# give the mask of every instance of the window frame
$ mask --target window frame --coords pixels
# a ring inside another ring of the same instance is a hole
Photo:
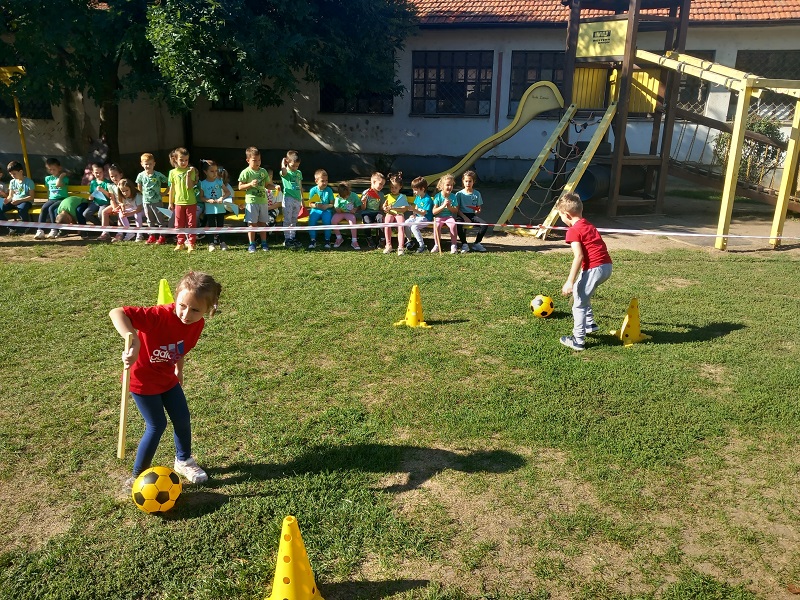
[[[511,61],[509,82],[508,118],[513,118],[517,111],[521,97],[530,86],[540,81],[549,81],[555,84],[559,91],[564,95],[564,83],[566,52],[562,50],[513,50],[511,54]],[[544,112],[536,118],[559,118],[559,110]],[[543,77],[543,72],[549,70],[554,74],[560,70],[560,77]],[[530,70],[537,68],[540,77],[536,79],[529,78]],[[515,74],[525,73],[524,81],[515,81]],[[552,64],[544,67],[542,65],[543,59],[552,59]],[[536,58],[536,67],[531,64],[533,58]],[[560,57],[561,64],[557,65]]]
[[[492,111],[492,93],[494,85],[495,63],[495,50],[420,50],[412,52],[411,107],[410,116],[429,117],[490,118]]]
[[[324,84],[320,83],[318,87],[319,97],[318,110],[319,114],[330,114],[388,116],[394,116],[394,96],[388,93],[384,94],[365,92],[359,92],[355,97],[347,98],[335,84]],[[369,103],[378,103],[382,106],[377,110],[369,110]]]

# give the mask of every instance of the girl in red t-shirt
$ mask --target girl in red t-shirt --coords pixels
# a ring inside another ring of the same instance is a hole
[[[144,434],[138,446],[130,484],[142,472],[150,467],[158,445],[167,425],[165,410],[173,424],[176,455],[174,470],[192,483],[204,482],[209,478],[191,455],[191,429],[188,405],[182,388],[184,357],[195,346],[204,326],[204,315],[213,316],[222,288],[209,274],[190,271],[180,282],[176,290],[175,302],[171,304],[146,307],[121,307],[111,310],[109,315],[115,328],[123,338],[129,333],[136,333],[130,350],[121,354],[125,368],[130,368],[130,390],[146,425]]]

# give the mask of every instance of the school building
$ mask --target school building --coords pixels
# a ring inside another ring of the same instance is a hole
[[[373,170],[402,170],[408,177],[447,169],[479,142],[509,125],[521,96],[530,84],[544,79],[562,85],[568,7],[555,0],[415,0],[420,26],[397,58],[397,76],[407,90],[403,97],[362,96],[353,100],[344,99],[335,88],[306,84],[301,92],[281,106],[262,110],[234,103],[200,101],[191,114],[194,159],[214,158],[235,172],[244,162],[244,148],[253,144],[262,149],[265,166],[277,169],[283,152],[292,147],[301,153],[303,172],[310,176],[316,168],[327,168],[333,181],[366,175]],[[692,0],[686,53],[766,77],[800,80],[800,0]],[[170,115],[166,108],[143,97],[134,102],[121,102],[119,140],[123,168],[136,170],[141,151],[156,153],[161,171],[167,169],[166,156],[169,149],[184,144],[184,119]],[[533,120],[513,137],[487,153],[476,165],[482,180],[516,181],[526,172],[560,117],[556,110]],[[34,173],[41,180],[43,156],[66,156],[67,166],[84,166],[87,149],[70,147],[62,106],[22,107],[26,137]],[[733,103],[729,91],[688,78],[680,89],[680,106],[716,119],[727,119]],[[13,108],[2,105],[0,115],[0,161],[21,157]],[[628,138],[632,152],[645,152],[651,136],[647,113],[630,117]],[[785,121],[792,118],[793,99],[765,94],[755,109]],[[84,140],[95,135],[100,110],[85,96],[74,107],[84,128]],[[663,34],[639,33],[639,48],[663,52]],[[590,139],[591,130],[572,136],[572,140]]]

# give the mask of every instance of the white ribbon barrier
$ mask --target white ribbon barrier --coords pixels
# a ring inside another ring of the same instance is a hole
[[[253,227],[248,226],[197,228],[163,228],[78,225],[66,225],[47,223],[12,221],[0,221],[0,226],[29,229],[50,229],[90,233],[106,232],[113,233],[138,233],[159,235],[194,234],[243,234],[256,232],[321,231],[337,229],[344,230],[356,229],[361,230],[388,227],[396,228],[414,225],[422,229],[432,227],[433,223],[429,221],[423,222],[418,221],[399,223],[395,221],[388,223],[358,224],[352,225],[345,220],[336,225],[296,226],[291,227],[279,226]],[[736,239],[761,239],[787,241],[800,241],[800,236],[747,235],[737,234],[698,233],[667,230],[647,230],[612,228],[597,228],[599,232],[605,234],[713,238],[722,237]],[[565,231],[567,227],[547,227],[540,225],[524,225],[464,222],[455,223],[467,227],[477,227],[481,226],[536,230],[544,229]]]

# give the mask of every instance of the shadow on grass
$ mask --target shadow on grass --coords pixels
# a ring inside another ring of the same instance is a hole
[[[399,593],[427,587],[430,582],[426,580],[392,580],[386,581],[343,582],[320,585],[320,591],[324,593],[324,597],[328,600],[349,600],[355,598],[366,600],[377,600],[389,597]]]
[[[694,342],[701,342],[723,337],[735,331],[743,329],[747,326],[741,323],[720,322],[699,326],[690,324],[658,323],[643,323],[641,332],[653,338],[643,343],[652,344],[676,344]],[[600,345],[615,346],[620,344],[619,338],[608,334],[594,337]],[[661,327],[673,330],[671,331],[655,331],[652,327]]]
[[[398,482],[382,489],[387,492],[398,493],[414,489],[441,472],[448,469],[469,473],[503,473],[519,469],[527,463],[521,455],[502,450],[477,451],[463,454],[440,449],[401,445],[367,444],[357,444],[349,446],[333,447],[319,446],[311,449],[295,460],[282,464],[246,463],[235,463],[225,467],[208,470],[211,478],[207,487],[218,487],[231,485],[246,481],[276,479],[286,476],[331,471],[357,471],[374,473],[397,474]]]

